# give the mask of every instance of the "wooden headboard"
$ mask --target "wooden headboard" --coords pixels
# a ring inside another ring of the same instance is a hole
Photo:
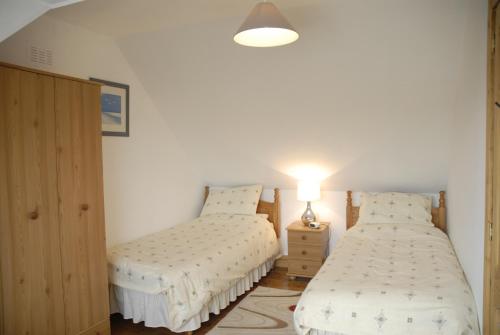
[[[260,199],[257,208],[257,213],[269,215],[267,220],[273,224],[276,234],[279,239],[280,235],[280,219],[281,221],[280,212],[280,191],[277,187],[274,190],[274,202],[268,202]],[[205,202],[209,194],[210,188],[209,186],[205,186],[205,193],[204,200]]]
[[[444,232],[447,233],[446,215],[445,192],[441,191],[439,194],[439,207],[434,207],[431,209],[432,219],[433,224]],[[359,206],[353,206],[352,201],[352,191],[347,191],[346,221],[346,228],[348,229],[355,225],[359,217]]]

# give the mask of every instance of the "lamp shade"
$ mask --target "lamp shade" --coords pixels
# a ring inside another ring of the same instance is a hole
[[[234,41],[239,44],[246,46],[257,47],[271,47],[285,45],[293,42],[297,40],[299,35],[285,18],[279,11],[275,5],[269,2],[259,2],[253,9],[234,36]]]
[[[319,200],[320,198],[320,184],[318,181],[310,180],[302,180],[298,182],[298,186],[297,197],[299,201],[312,201]]]

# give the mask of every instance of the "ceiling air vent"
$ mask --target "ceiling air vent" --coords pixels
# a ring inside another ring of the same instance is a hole
[[[48,65],[52,65],[52,50],[41,48],[35,46],[31,46],[30,51],[30,61],[33,63]]]

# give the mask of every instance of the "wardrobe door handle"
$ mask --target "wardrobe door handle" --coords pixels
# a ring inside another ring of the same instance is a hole
[[[83,211],[87,211],[89,209],[89,205],[87,204],[82,204],[81,207],[82,212]]]
[[[35,210],[29,213],[29,217],[31,220],[35,220],[38,219],[39,215],[38,210]]]

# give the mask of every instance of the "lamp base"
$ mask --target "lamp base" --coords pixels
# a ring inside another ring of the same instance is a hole
[[[314,213],[311,208],[311,204],[308,200],[307,205],[307,207],[304,213],[302,214],[301,219],[301,220],[305,226],[309,226],[309,223],[314,222],[316,221],[316,217]]]

